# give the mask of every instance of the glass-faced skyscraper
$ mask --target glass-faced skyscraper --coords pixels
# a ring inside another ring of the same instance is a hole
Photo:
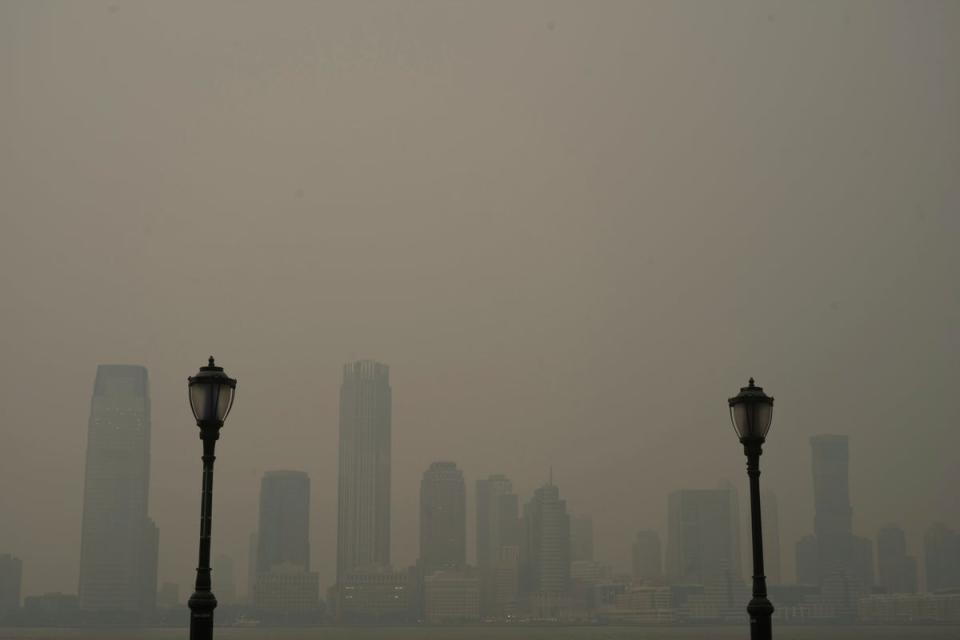
[[[85,472],[79,587],[80,606],[85,610],[140,615],[148,613],[155,607],[158,546],[158,533],[155,524],[148,517],[151,424],[148,376],[145,367],[130,365],[100,365],[97,370],[89,420]]]
[[[435,462],[423,473],[420,495],[420,558],[425,576],[440,569],[461,569],[466,563],[466,495],[463,475],[454,462]]]
[[[338,582],[353,570],[374,567],[387,567],[390,563],[391,416],[391,392],[388,366],[368,359],[344,365],[340,399],[339,442],[337,571]]]

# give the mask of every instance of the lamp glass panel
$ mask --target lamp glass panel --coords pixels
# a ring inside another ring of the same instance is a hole
[[[761,438],[765,438],[768,432],[772,422],[772,404],[765,402],[755,403],[753,411],[754,415],[753,424],[753,435]]]
[[[226,384],[219,385],[217,408],[217,417],[220,422],[225,420],[232,406],[234,390],[230,385]]]
[[[731,406],[731,418],[738,437],[742,438],[746,436],[747,434],[746,430],[748,426],[747,421],[747,406],[744,402]]]
[[[208,414],[210,399],[210,385],[200,382],[190,385],[189,389],[191,408],[197,421],[204,420]]]

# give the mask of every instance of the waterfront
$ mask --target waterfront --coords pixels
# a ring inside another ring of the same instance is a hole
[[[306,629],[224,628],[216,630],[216,640],[702,640],[742,640],[749,636],[748,628],[732,626],[712,627],[687,627],[478,627],[319,627]],[[777,640],[956,640],[960,637],[960,626],[888,626],[800,626],[774,627]],[[0,640],[184,640],[188,634],[187,628],[145,629],[64,629],[50,628],[34,629],[0,628]]]

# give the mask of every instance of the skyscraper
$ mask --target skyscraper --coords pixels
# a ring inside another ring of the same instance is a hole
[[[888,593],[917,593],[917,563],[915,558],[907,555],[906,537],[904,531],[898,526],[891,524],[880,529],[877,538],[877,554],[880,586],[884,587]]]
[[[234,566],[234,563],[231,557],[225,554],[218,554],[214,560],[212,568],[212,590],[216,597],[219,604],[226,605],[236,604],[237,599],[237,593]]]
[[[718,578],[739,579],[739,550],[738,527],[734,521],[738,516],[733,511],[734,501],[731,497],[729,488],[708,490],[682,490],[671,493],[668,500],[667,575],[673,584],[705,584]]]
[[[817,435],[810,439],[815,516],[813,541],[805,539],[803,553],[798,549],[797,556],[798,562],[808,562],[815,559],[815,566],[797,566],[798,575],[815,584],[821,584],[828,577],[839,574],[851,578],[854,585],[868,592],[874,581],[872,541],[852,534],[852,511],[849,487],[849,445],[847,435]]]
[[[261,487],[256,559],[257,573],[253,591],[254,603],[259,610],[274,613],[285,614],[309,611],[317,606],[319,588],[318,575],[310,570],[309,519],[310,487],[308,474],[298,471],[272,471],[264,474]]]
[[[592,561],[594,557],[593,524],[592,518],[588,515],[583,515],[579,516],[571,516],[571,561]]]
[[[781,558],[778,505],[775,493],[768,491],[763,491],[761,501],[761,514],[763,530],[764,559],[766,576],[769,584],[780,584],[782,579],[781,572]]]
[[[520,542],[518,497],[513,491],[511,482],[504,475],[496,474],[476,482],[476,557],[481,579],[481,615],[485,617],[503,617],[508,611],[505,607],[516,601],[519,585],[519,546]]]
[[[158,537],[156,525],[148,517],[150,465],[150,402],[147,371],[143,366],[121,365],[100,365],[97,370],[89,420],[86,457],[79,585],[80,606],[85,610],[140,615],[148,613],[155,607]]]
[[[308,572],[310,564],[309,541],[309,519],[310,483],[308,475],[301,471],[271,471],[264,474],[261,484],[256,562],[258,575],[270,571],[275,565],[292,564]]]
[[[636,581],[645,584],[655,584],[662,580],[662,554],[660,536],[655,530],[643,530],[638,532],[632,548],[633,564],[633,576]]]
[[[466,565],[466,498],[463,474],[453,462],[434,462],[423,474],[420,493],[420,560],[425,577],[440,569],[460,569]]]
[[[388,366],[369,360],[364,360],[344,365],[340,398],[338,500],[337,576],[338,582],[348,573],[355,569],[390,566],[391,416],[391,392]]]
[[[926,576],[926,590],[931,593],[947,589],[960,588],[960,534],[942,523],[936,523],[925,532],[924,539],[924,549]]]
[[[570,581],[570,522],[565,501],[561,500],[558,487],[550,482],[536,490],[533,497],[524,507],[524,524],[525,530],[521,561],[522,582],[526,593],[553,594],[564,594],[568,592]]]
[[[0,554],[0,620],[20,607],[22,576],[22,563],[20,559],[9,554]]]

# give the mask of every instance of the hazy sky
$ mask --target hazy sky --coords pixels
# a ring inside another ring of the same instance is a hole
[[[824,432],[849,433],[855,530],[871,539],[887,521],[904,524],[913,553],[933,520],[960,526],[960,408],[956,381],[960,380],[960,2],[923,2],[57,2],[4,0],[0,8],[0,550],[24,559],[24,594],[77,588],[84,451],[95,368],[100,362],[147,365],[153,399],[152,514],[161,529],[160,580],[192,584],[199,524],[200,443],[186,401],[186,380],[212,353],[239,381],[236,404],[218,446],[213,551],[235,557],[242,590],[248,534],[256,527],[259,480],[265,469],[305,469],[313,480],[312,559],[326,589],[335,569],[338,388],[343,362],[364,356],[390,364],[393,390],[393,556],[400,567],[416,560],[418,479],[432,460],[455,460],[468,480],[469,556],[473,556],[474,481],[495,471],[509,475],[524,502],[552,468],[572,512],[595,517],[597,557],[626,570],[635,529],[666,529],[666,493],[731,480],[745,493],[744,457],[728,422],[726,401],[752,374],[776,399],[774,422],[762,462],[763,485],[779,495],[785,576],[793,577],[793,543],[813,527],[808,436]]]

